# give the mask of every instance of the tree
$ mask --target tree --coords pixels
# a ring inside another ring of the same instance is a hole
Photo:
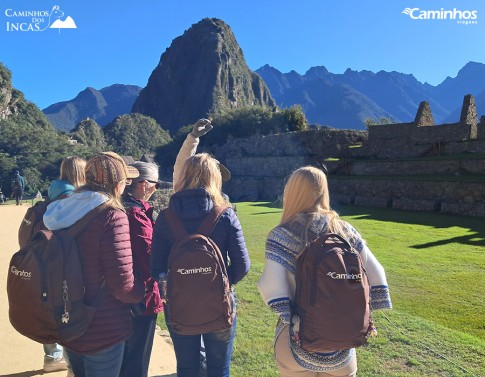
[[[171,138],[168,132],[162,129],[159,125],[153,118],[140,114],[135,113],[119,116],[104,128],[104,131],[106,140],[113,148],[119,154],[132,156],[135,160],[140,159],[143,154],[154,154],[157,148],[170,142]]]
[[[79,155],[83,158],[88,152],[87,148],[69,144],[68,137],[55,131],[38,107],[25,99],[23,93],[13,88],[11,84],[11,73],[7,68],[0,64],[0,91],[3,95],[0,105],[0,112],[2,119],[0,123],[0,183],[6,194],[10,194],[10,179],[14,170],[19,169],[27,182],[27,195],[35,193],[39,190],[44,191],[52,179],[58,178],[59,166],[63,158],[69,155]]]
[[[308,123],[305,115],[301,106],[299,105],[295,105],[291,107],[282,111],[283,115],[285,121],[288,126],[288,131],[303,131],[308,130]]]
[[[258,134],[265,135],[283,133],[291,131],[302,131],[308,129],[308,123],[301,107],[297,106],[282,110],[275,108],[256,106],[248,106],[234,109],[221,111],[212,115],[212,124],[215,128],[201,139],[201,149],[209,149],[214,145],[224,145],[229,139],[246,138]],[[182,144],[193,125],[188,125],[179,129],[173,141],[157,150],[156,159],[163,165],[171,166],[174,162],[177,154]]]
[[[71,134],[72,138],[76,140],[80,143],[88,147],[93,153],[105,151],[109,149],[107,142],[106,142],[104,133],[101,127],[97,123],[94,119],[86,118],[76,125]]]

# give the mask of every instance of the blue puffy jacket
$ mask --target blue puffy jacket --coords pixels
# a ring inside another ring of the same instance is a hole
[[[211,235],[211,239],[218,245],[224,259],[228,272],[230,283],[235,284],[241,280],[249,271],[250,261],[239,219],[233,209],[229,208],[222,214]],[[213,208],[214,204],[209,194],[203,188],[183,190],[173,195],[170,200],[169,206],[182,221],[189,233],[195,233],[205,217]],[[167,272],[168,256],[173,245],[174,241],[169,225],[163,215],[160,215],[156,222],[153,236],[151,262],[151,274],[156,280],[161,272]]]

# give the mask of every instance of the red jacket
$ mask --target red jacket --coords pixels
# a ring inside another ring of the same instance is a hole
[[[143,282],[134,280],[128,218],[123,211],[113,209],[100,214],[88,225],[77,239],[78,248],[80,253],[86,288],[86,298],[87,302],[93,302],[104,279],[106,290],[105,297],[99,306],[87,332],[82,336],[71,342],[61,344],[69,349],[81,354],[90,354],[99,352],[127,339],[132,333],[132,318],[128,304],[141,302],[144,292]]]
[[[151,277],[150,270],[150,260],[154,221],[152,217],[153,213],[153,208],[145,201],[141,200],[137,200],[132,197],[125,196],[124,204],[126,208],[129,221],[131,245],[133,255],[134,271],[136,279],[144,282],[145,286],[145,295],[143,301],[146,308],[145,314],[155,314],[161,312],[163,308],[159,292],[157,281]]]

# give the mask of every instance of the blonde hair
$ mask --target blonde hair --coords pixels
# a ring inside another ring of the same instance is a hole
[[[75,187],[80,187],[86,183],[86,178],[85,171],[86,161],[80,157],[72,156],[67,156],[62,162],[60,168],[60,179],[68,182]]]
[[[190,157],[186,160],[183,166],[180,183],[173,189],[177,192],[185,189],[202,188],[208,192],[214,202],[215,205],[225,205],[227,202],[222,195],[222,178],[218,161],[207,153],[201,153]]]
[[[307,166],[298,169],[293,172],[289,178],[285,186],[283,200],[283,211],[280,225],[290,223],[299,213],[318,214],[322,214],[327,216],[329,229],[332,232],[341,234],[343,229],[341,221],[337,213],[330,208],[330,199],[327,179],[325,173],[321,170],[312,166]]]

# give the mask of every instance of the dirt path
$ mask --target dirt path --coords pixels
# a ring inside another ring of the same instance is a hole
[[[66,377],[66,371],[58,372],[44,373],[42,369],[43,363],[43,349],[41,345],[17,333],[10,324],[8,317],[8,302],[6,292],[6,276],[11,255],[18,250],[17,235],[18,228],[28,205],[23,206],[7,205],[0,205],[0,332],[1,336],[0,349],[1,360],[0,365],[0,377],[29,377],[45,375],[52,377]],[[149,372],[149,377],[167,376],[176,377],[176,363],[173,348],[165,336],[155,336]]]

